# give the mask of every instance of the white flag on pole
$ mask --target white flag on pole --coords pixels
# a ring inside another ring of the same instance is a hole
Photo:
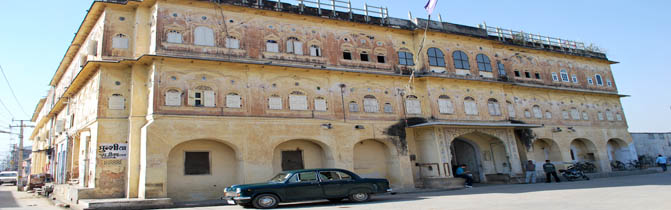
[[[437,0],[429,0],[424,8],[425,8],[429,15],[431,15],[435,8],[437,3]]]

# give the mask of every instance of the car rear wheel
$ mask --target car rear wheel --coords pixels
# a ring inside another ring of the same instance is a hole
[[[252,203],[255,208],[264,209],[268,209],[277,207],[279,203],[279,199],[277,196],[270,194],[262,194],[257,196],[253,199]]]
[[[369,200],[370,199],[370,195],[368,193],[362,192],[357,192],[349,195],[349,200],[355,202],[364,202]]]

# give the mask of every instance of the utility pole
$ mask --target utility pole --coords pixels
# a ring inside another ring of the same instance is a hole
[[[21,187],[23,184],[22,180],[23,176],[24,167],[23,166],[23,139],[24,135],[23,135],[25,126],[26,127],[33,127],[35,126],[28,125],[24,125],[24,121],[29,121],[27,120],[18,120],[20,123],[20,125],[16,126],[11,126],[10,124],[10,128],[17,127],[21,128],[20,129],[19,138],[18,157],[18,161],[17,165],[18,171],[17,190],[22,191]],[[13,121],[17,121],[17,120],[13,120]]]

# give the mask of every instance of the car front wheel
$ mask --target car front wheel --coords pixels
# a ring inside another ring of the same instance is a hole
[[[279,203],[279,199],[277,196],[270,194],[263,194],[257,196],[253,199],[252,203],[255,208],[264,209],[268,209],[277,207]]]
[[[349,195],[349,200],[355,202],[364,202],[369,200],[370,199],[370,195],[368,193],[362,192],[357,192]]]

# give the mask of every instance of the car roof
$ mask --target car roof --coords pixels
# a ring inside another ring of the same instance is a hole
[[[1,172],[0,173],[19,173],[16,171],[3,171]]]
[[[331,170],[340,171],[345,171],[350,172],[347,170],[335,168],[314,168],[312,169],[302,169],[296,170],[282,171],[285,173],[297,173],[304,172],[321,171],[327,171]]]

